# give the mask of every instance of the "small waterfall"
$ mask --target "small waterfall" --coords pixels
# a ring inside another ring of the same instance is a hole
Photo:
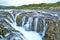
[[[26,18],[25,17],[25,21],[24,26],[27,22],[29,17],[25,16]]]
[[[14,18],[13,11],[11,11],[9,12],[11,16],[13,21],[14,21]]]
[[[13,21],[8,15],[7,19],[9,19],[9,21],[13,23]]]
[[[17,20],[17,16],[18,16],[22,13],[20,12],[16,14],[15,13],[15,17],[14,15],[13,18],[14,22],[12,22],[16,25],[17,25],[16,20]],[[13,14],[12,13],[12,15],[13,15]]]
[[[37,31],[37,28],[38,18],[35,18],[34,23],[35,31]]]
[[[28,32],[29,28],[29,23],[28,21],[25,25],[25,30],[27,30]]]
[[[22,21],[22,28],[24,25],[26,16],[23,16]]]
[[[48,25],[47,23],[44,27],[42,34],[42,39],[45,35],[45,33],[48,27]]]
[[[29,22],[29,28],[31,32],[31,28],[33,19],[34,18],[30,17]]]
[[[31,32],[31,28],[33,19],[31,16],[30,20],[29,25],[30,23],[30,30]]]
[[[32,21],[32,17],[29,17],[27,22],[25,26],[26,30],[31,30]]]
[[[48,27],[48,23],[45,22],[45,19],[42,19],[41,24],[41,28],[42,28],[40,32],[41,37],[44,38],[45,34],[46,31]]]

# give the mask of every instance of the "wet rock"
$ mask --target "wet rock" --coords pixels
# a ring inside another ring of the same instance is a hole
[[[5,37],[6,31],[8,30],[5,30],[3,25],[0,25],[0,35],[1,35]]]
[[[21,15],[17,16],[17,17],[16,21],[18,26],[22,26],[22,16]]]
[[[10,33],[6,38],[6,40],[25,40],[23,35],[22,35],[18,32],[12,32],[14,33]]]

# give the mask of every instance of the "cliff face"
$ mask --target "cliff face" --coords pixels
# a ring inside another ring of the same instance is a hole
[[[48,30],[46,31],[45,40],[60,40],[60,20],[56,20],[58,21],[50,21],[49,24]]]

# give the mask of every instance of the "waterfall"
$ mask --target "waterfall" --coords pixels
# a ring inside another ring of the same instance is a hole
[[[28,32],[23,29],[23,30],[15,24],[16,22],[15,20],[12,24],[8,19],[5,18],[5,21],[11,25],[14,29],[20,31],[26,38],[23,37],[25,40],[27,37],[27,40],[39,40],[41,39],[39,35],[37,33],[33,32]],[[31,18],[28,18],[27,24],[28,26],[29,27],[29,23],[31,20]],[[13,37],[10,39],[14,38],[16,37]],[[14,21],[16,17],[17,18],[16,16],[14,19]],[[28,31],[29,29],[28,27]],[[31,24],[31,23],[30,22],[30,24]],[[34,33],[34,34],[33,35],[33,33]],[[29,34],[31,35],[28,35]],[[29,36],[29,37],[28,38],[28,36]],[[37,38],[38,38],[39,39],[37,39]]]
[[[31,32],[31,28],[33,19],[34,18],[30,17],[29,22],[29,28]]]
[[[38,18],[35,18],[34,23],[35,31],[37,31],[37,28]]]
[[[16,22],[15,20],[12,24],[8,19],[4,18],[5,21],[11,25],[14,29],[22,32],[20,28],[17,26]],[[21,38],[21,34],[19,38],[19,36],[17,36],[18,38],[16,39],[22,40]],[[11,40],[15,39],[16,40],[15,38],[17,37],[15,36],[10,39]],[[28,39],[24,38],[24,36],[22,36],[23,40],[26,40]],[[18,35],[20,34],[15,33]],[[8,40],[10,38],[6,39]]]
[[[5,21],[8,23],[16,30],[18,31],[21,33],[25,36],[23,37],[20,35],[19,37],[16,37],[15,36],[10,39],[13,40],[13,38],[16,38],[16,40],[18,40],[18,39],[21,40],[21,37],[22,37],[24,40],[26,39],[26,40],[44,40],[42,39],[45,36],[45,32],[46,32],[48,25],[47,23],[45,23],[45,20],[43,19],[43,23],[39,23],[39,24],[43,24],[44,25],[43,29],[39,31],[42,31],[42,32],[39,33],[39,32],[37,32],[37,30],[38,28],[37,27],[38,27],[39,18],[37,17],[35,18],[30,16],[29,14],[28,16],[26,17],[25,15],[22,18],[21,20],[22,20],[22,23],[21,23],[22,25],[18,27],[17,24],[16,20],[17,20],[17,16],[18,16],[23,14],[21,14],[22,12],[19,12],[19,13],[15,14],[15,16],[13,15],[13,13],[10,13],[11,16],[12,16],[12,18],[11,17],[8,17],[8,19],[7,18],[4,18]],[[32,23],[34,24],[34,31],[33,32],[31,28],[32,28]],[[42,35],[39,34],[41,33]],[[35,22],[33,23],[33,21]],[[32,15],[35,16],[35,15]],[[18,34],[18,33],[15,33]],[[12,18],[14,18],[12,19]],[[10,19],[8,20],[8,19]],[[28,19],[26,20],[26,19]],[[9,21],[9,20],[11,20]],[[40,27],[39,28],[40,29]],[[37,16],[38,16],[38,15]],[[28,18],[27,17],[28,17]],[[34,19],[33,18],[34,18]],[[42,25],[41,25],[42,26]],[[42,31],[43,30],[43,31]],[[20,36],[21,36],[21,37]]]
[[[45,33],[48,27],[48,25],[47,23],[44,27],[42,34],[42,39],[45,35]]]
[[[26,30],[31,30],[32,21],[32,17],[29,17],[27,22],[25,26]]]
[[[24,25],[26,16],[23,16],[22,21],[22,28]]]
[[[46,31],[48,27],[48,23],[45,22],[45,19],[41,20],[44,22],[42,23],[44,27],[43,28],[40,33],[42,38],[44,38],[45,34]],[[42,26],[42,25],[41,24],[41,26]]]
[[[29,28],[29,20],[25,25],[25,30],[27,30],[28,32]]]

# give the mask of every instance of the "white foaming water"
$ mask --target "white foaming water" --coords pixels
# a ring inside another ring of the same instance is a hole
[[[19,31],[25,36],[26,40],[42,40],[41,36],[36,32],[30,31],[25,31],[23,27],[19,27],[14,24],[13,25],[11,24],[13,28],[14,28]]]
[[[24,25],[26,30],[31,30],[31,27],[33,19],[32,17],[29,17],[27,23]]]
[[[12,23],[9,20],[5,19],[5,21],[10,24],[15,30],[17,30],[20,32],[24,35],[25,39],[24,40],[26,39],[26,40],[42,40],[42,39],[45,36],[45,32],[47,28],[47,24],[45,25],[44,29],[43,29],[42,36],[38,32],[36,32],[37,29],[37,22],[38,22],[38,18],[37,18],[34,20],[34,28],[35,28],[34,30],[36,31],[25,31],[30,29],[31,30],[31,24],[32,24],[33,18],[32,17],[28,18],[28,20],[27,23],[25,24],[25,26],[23,26],[25,21],[25,16],[23,18],[22,21],[24,21],[22,22],[22,26],[17,26],[17,24],[16,24],[16,19],[18,15],[20,15],[20,13],[17,14],[15,17],[13,16],[13,13],[12,16],[14,18],[14,22]],[[25,30],[25,29],[27,29]],[[23,26],[23,27],[22,27]]]
[[[36,32],[30,31],[25,31],[23,27],[16,27],[15,26],[16,30],[18,30],[24,35],[27,40],[42,40],[41,36]]]
[[[22,21],[22,28],[24,26],[25,20],[25,18],[27,17],[23,16]]]
[[[30,25],[29,26],[31,31],[31,27],[33,19],[34,18],[30,17],[29,22]]]
[[[48,25],[47,23],[44,27],[42,34],[41,38],[42,36],[42,39],[45,35],[45,33],[48,27]]]
[[[36,32],[30,31],[24,31],[26,30],[22,27],[15,26],[17,25],[15,23],[11,24],[8,20],[5,19],[12,27],[19,31],[24,35],[27,40],[42,40],[41,36]],[[25,24],[28,25],[28,24],[29,23]]]

